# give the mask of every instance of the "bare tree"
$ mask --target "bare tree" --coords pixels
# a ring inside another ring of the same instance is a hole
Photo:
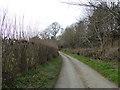
[[[40,37],[43,39],[55,39],[56,41],[57,37],[57,34],[64,29],[60,26],[60,24],[56,22],[54,22],[49,26],[41,33],[40,32]]]
[[[55,22],[53,22],[48,28],[48,29],[50,32],[51,36],[55,39],[56,39],[56,36],[61,29],[62,31],[62,28],[59,23]]]
[[[5,25],[6,15],[7,14],[6,10],[3,10],[3,12],[1,11],[2,14],[0,18],[1,18],[1,22],[0,25],[1,23],[0,27],[0,31],[3,38],[5,37],[5,27],[4,29]]]
[[[106,5],[106,2],[102,0],[98,0],[100,1],[96,0],[97,1],[94,0],[95,1],[93,2],[91,1],[87,3],[81,3],[83,2],[79,0],[79,3],[71,2],[73,3],[69,2],[61,2],[69,5],[81,6],[90,7],[92,7],[94,9],[98,8],[100,4],[101,5],[102,3],[102,5]],[[104,8],[105,11],[109,11],[115,18],[116,16],[117,21],[119,19],[118,15],[119,17],[119,12],[117,12],[113,10],[107,6],[108,7]],[[118,1],[117,3],[119,7],[120,2],[119,1],[119,0]],[[103,9],[102,7],[101,9]]]

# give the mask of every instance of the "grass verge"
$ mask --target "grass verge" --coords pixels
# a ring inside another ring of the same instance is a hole
[[[35,68],[37,69],[33,69],[29,71],[23,76],[20,77],[15,80],[15,82],[14,87],[17,88],[53,88],[55,84],[60,71],[62,61],[60,56],[56,58],[48,61],[43,64],[42,64],[37,67]]]
[[[69,54],[71,53],[64,52],[64,53],[69,55],[81,61],[91,67],[97,71],[102,75],[108,79],[109,80],[117,84],[117,85],[120,84],[118,78],[118,67],[115,66],[119,66],[117,64],[119,63],[115,62],[106,62],[101,60],[97,60],[88,58],[74,54]]]

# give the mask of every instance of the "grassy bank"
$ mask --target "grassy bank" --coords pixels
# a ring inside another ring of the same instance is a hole
[[[33,69],[27,72],[24,76],[20,76],[20,77],[16,79],[13,87],[20,88],[53,88],[55,84],[57,78],[59,74],[61,66],[61,63],[62,61],[60,56],[56,58],[48,61],[43,64],[42,64],[37,67],[35,68],[37,69]]]
[[[91,67],[97,71],[109,80],[117,84],[117,86],[119,82],[118,81],[118,65],[117,64],[119,63],[115,62],[106,62],[101,60],[97,60],[88,58],[74,54],[69,54],[71,53],[64,52],[64,53],[69,55],[81,61]]]

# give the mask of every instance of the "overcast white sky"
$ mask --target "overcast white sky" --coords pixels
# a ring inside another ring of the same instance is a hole
[[[0,8],[4,8],[3,7],[8,9],[8,11],[12,14],[10,15],[15,15],[19,17],[24,15],[24,19],[26,24],[29,24],[35,27],[39,27],[41,30],[41,28],[44,29],[53,22],[55,22],[55,21],[59,23],[65,28],[66,26],[71,24],[77,21],[77,20],[80,16],[82,19],[84,12],[84,10],[82,8],[74,6],[70,6],[66,4],[61,3],[62,1],[66,1],[64,0],[0,0]],[[71,0],[65,0],[68,2]],[[78,1],[80,0],[75,0]]]
[[[84,16],[85,11],[83,7],[71,6],[70,6],[66,4],[60,3],[64,1],[65,2],[77,1],[78,2],[79,0],[0,0],[0,8],[7,8],[9,12],[10,14],[11,12],[11,16],[14,15],[12,16],[16,15],[18,17],[22,17],[24,14],[24,20],[26,24],[27,25],[31,25],[31,26],[39,28],[39,30],[44,29],[51,24],[51,23],[56,21],[56,22],[60,23],[63,27],[64,29],[67,25],[71,25],[73,23],[77,21],[77,19],[85,17]],[[88,0],[80,0],[83,1],[84,2]]]

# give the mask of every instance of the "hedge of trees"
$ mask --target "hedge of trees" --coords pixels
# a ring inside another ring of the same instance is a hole
[[[50,45],[50,42],[46,41],[45,40],[44,43],[41,43],[42,41],[38,39],[34,40],[26,41],[28,40],[11,40],[5,39],[7,40],[3,40],[2,47],[2,79],[3,85],[8,85],[8,86],[12,84],[15,78],[20,75],[23,74],[29,70],[36,67],[36,66],[41,64],[48,60],[51,60],[49,59],[54,58],[58,56],[57,48],[52,46],[51,44],[51,46],[47,44],[48,42]],[[46,42],[46,46],[45,43],[45,42]]]

